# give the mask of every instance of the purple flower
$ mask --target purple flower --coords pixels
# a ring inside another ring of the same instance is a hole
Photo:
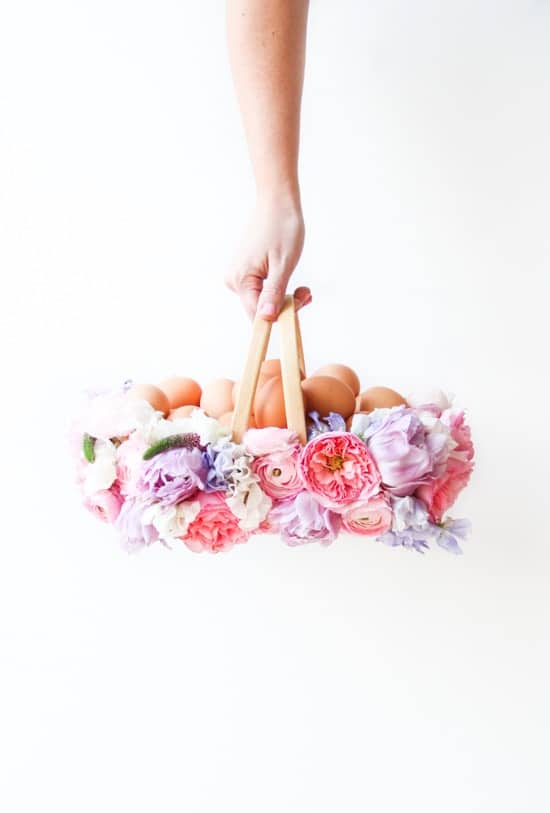
[[[470,532],[471,526],[469,520],[463,519],[449,519],[440,526],[434,526],[438,531],[436,539],[437,544],[446,550],[451,553],[458,554],[462,553],[458,540],[464,540]]]
[[[417,487],[437,475],[449,452],[448,433],[429,431],[414,411],[404,405],[387,410],[380,410],[381,415],[374,415],[361,433],[377,465],[382,477],[383,484],[393,495],[404,496],[412,494]]]
[[[329,415],[321,419],[318,411],[312,411],[308,413],[307,430],[307,439],[309,440],[324,432],[333,432],[337,431],[342,432],[346,432],[346,423],[342,415],[331,411]]]
[[[289,546],[295,546],[310,542],[317,541],[326,545],[331,543],[336,537],[340,528],[341,520],[340,516],[322,506],[312,494],[304,491],[299,493],[295,498],[286,499],[275,504],[269,515],[269,523],[278,528],[282,538]]]
[[[154,456],[143,468],[137,486],[138,492],[146,499],[156,500],[166,505],[173,505],[192,496],[199,489],[204,490],[205,482],[208,472],[208,463],[204,453],[198,448],[175,448]]]
[[[119,514],[114,524],[116,528],[119,532],[126,547],[131,550],[143,546],[149,545],[158,540],[159,536],[158,532],[154,525],[150,524],[144,514],[145,511],[149,506],[141,500],[136,498],[127,499],[123,504]]]

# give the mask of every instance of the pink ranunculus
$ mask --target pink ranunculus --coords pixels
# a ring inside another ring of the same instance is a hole
[[[264,492],[274,499],[283,499],[294,496],[304,488],[300,472],[299,462],[300,458],[300,448],[298,444],[286,450],[263,455],[255,459],[252,465],[253,470],[260,480],[260,484]]]
[[[247,451],[255,457],[287,451],[299,446],[299,442],[296,433],[288,429],[272,427],[258,429],[251,429],[247,430],[243,437],[243,443]]]
[[[139,430],[134,432],[117,448],[116,457],[117,478],[120,484],[121,492],[123,495],[132,497],[138,495],[137,483],[142,469],[144,465],[143,454],[150,445]]]
[[[342,520],[343,528],[350,533],[368,536],[377,536],[383,534],[391,528],[393,516],[391,507],[386,497],[382,494],[378,494],[365,501],[361,500],[346,507],[342,514]]]
[[[118,484],[107,490],[101,490],[92,495],[85,497],[84,502],[84,506],[96,517],[107,523],[114,523],[120,512],[124,500],[119,491]]]
[[[452,439],[456,445],[450,452],[444,471],[441,475],[429,482],[418,487],[415,493],[426,504],[432,522],[441,522],[444,514],[455,502],[459,494],[468,483],[474,467],[473,459],[474,455],[474,448],[471,438],[471,429],[465,422],[463,410],[448,409],[443,412],[441,419],[444,424],[448,426]]]
[[[355,435],[347,432],[329,432],[319,434],[307,443],[301,454],[300,464],[303,481],[307,490],[316,495],[325,506],[337,510],[361,498],[365,500],[379,491],[381,478],[375,463],[364,442]]]
[[[196,497],[200,504],[200,512],[189,526],[187,532],[182,540],[189,549],[195,552],[207,551],[216,553],[230,549],[233,545],[246,542],[250,535],[240,527],[238,519],[229,507],[223,495],[219,492],[213,492],[207,493],[199,492]]]

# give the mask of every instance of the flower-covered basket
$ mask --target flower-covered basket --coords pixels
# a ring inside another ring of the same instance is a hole
[[[328,545],[344,534],[423,552],[434,543],[452,553],[461,553],[459,542],[468,534],[469,522],[445,514],[469,480],[473,465],[473,444],[463,411],[454,407],[440,391],[425,399],[404,399],[386,388],[372,388],[385,398],[358,397],[355,415],[307,408],[311,393],[324,380],[325,392],[316,403],[326,404],[341,391],[349,399],[346,386],[332,376],[311,377],[307,386],[301,335],[293,298],[287,295],[278,322],[280,337],[280,388],[285,410],[278,426],[254,427],[252,415],[272,325],[256,316],[244,375],[234,396],[231,417],[208,414],[195,381],[191,383],[199,393],[185,396],[190,403],[181,408],[157,387],[132,388],[127,381],[119,390],[93,394],[73,426],[72,438],[77,480],[86,508],[102,520],[113,525],[126,549],[137,550],[158,541],[170,548],[182,543],[193,552],[221,552],[266,533],[276,534],[290,547],[312,542]],[[261,407],[266,413],[276,400],[279,379],[270,378]]]

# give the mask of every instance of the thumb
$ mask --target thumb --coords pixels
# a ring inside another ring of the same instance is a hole
[[[270,321],[276,320],[282,307],[290,274],[286,273],[282,267],[274,267],[270,264],[268,274],[263,284],[261,293],[258,302],[258,312],[260,316]]]

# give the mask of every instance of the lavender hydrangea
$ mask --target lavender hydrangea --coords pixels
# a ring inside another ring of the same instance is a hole
[[[310,440],[320,434],[326,432],[346,432],[346,424],[343,416],[335,412],[330,412],[327,417],[321,418],[318,411],[312,411],[308,413],[307,430],[307,439]]]

